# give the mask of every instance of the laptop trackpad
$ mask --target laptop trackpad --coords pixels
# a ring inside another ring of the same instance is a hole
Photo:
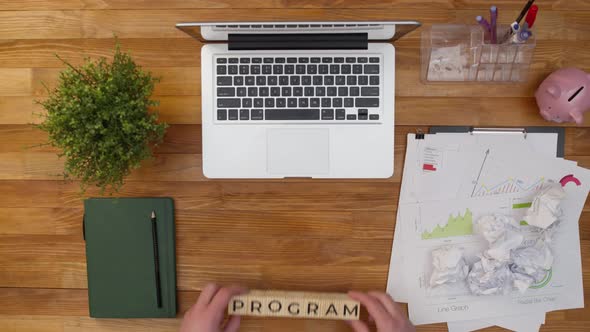
[[[268,170],[270,174],[277,174],[287,176],[309,176],[327,174],[329,171],[329,129],[267,129],[267,154]]]

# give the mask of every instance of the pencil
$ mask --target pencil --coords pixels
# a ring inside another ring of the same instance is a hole
[[[153,210],[151,216],[152,232],[153,240],[154,262],[154,268],[156,287],[157,307],[160,308],[162,307],[161,284],[160,278],[159,267],[158,243],[156,215]]]

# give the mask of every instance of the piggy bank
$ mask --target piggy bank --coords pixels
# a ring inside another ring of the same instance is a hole
[[[535,94],[537,104],[544,119],[560,123],[563,122],[575,122],[580,125],[583,121],[583,112],[590,110],[590,74],[576,68],[564,68],[556,71],[549,75],[540,85]]]

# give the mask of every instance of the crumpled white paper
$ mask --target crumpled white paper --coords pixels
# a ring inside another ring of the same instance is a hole
[[[494,259],[505,262],[510,259],[511,250],[517,248],[522,244],[524,237],[521,233],[515,221],[511,218],[501,215],[493,215],[480,218],[477,223],[475,229],[476,234],[480,234],[487,240],[490,245],[489,249],[483,252],[483,256],[487,258]]]
[[[433,272],[430,279],[430,286],[433,287],[444,284],[464,281],[469,271],[469,269],[463,257],[463,252],[460,248],[452,246],[445,246],[432,251],[433,267]]]
[[[566,194],[560,183],[551,183],[548,187],[544,188],[535,198],[523,219],[530,225],[545,229],[556,221],[562,216],[563,212],[560,207],[561,201],[565,198]]]
[[[485,295],[504,294],[508,293],[510,289],[509,286],[513,279],[507,263],[493,259],[489,259],[484,256],[480,256],[480,261],[476,262],[473,266],[467,277],[467,281],[469,288],[474,295]]]

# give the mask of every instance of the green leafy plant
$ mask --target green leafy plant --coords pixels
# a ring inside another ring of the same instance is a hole
[[[86,59],[83,65],[76,67],[57,56],[67,67],[59,76],[58,85],[53,91],[49,91],[49,96],[46,100],[39,102],[47,112],[43,115],[44,121],[37,127],[48,133],[49,144],[60,149],[60,157],[65,157],[64,174],[66,178],[80,179],[82,192],[92,183],[100,188],[102,193],[108,188],[117,192],[123,184],[125,178],[133,169],[138,168],[143,160],[152,156],[152,148],[163,140],[167,124],[158,122],[158,114],[149,110],[159,103],[150,99],[155,83],[159,80],[135,64],[130,55],[121,51],[118,42],[111,62],[104,58],[96,60]]]

